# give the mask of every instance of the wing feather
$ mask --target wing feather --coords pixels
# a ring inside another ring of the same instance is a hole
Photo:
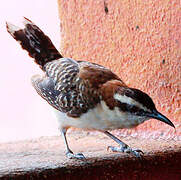
[[[38,94],[43,98],[51,105],[58,110],[67,113],[68,116],[75,117],[79,117],[83,113],[87,112],[90,109],[95,107],[101,100],[101,86],[108,81],[113,80],[120,80],[118,76],[108,69],[102,66],[95,64],[87,62],[81,61],[75,61],[71,59],[67,58],[62,58],[58,60],[47,63],[45,68],[46,72],[46,77],[34,76],[32,78],[32,83]]]

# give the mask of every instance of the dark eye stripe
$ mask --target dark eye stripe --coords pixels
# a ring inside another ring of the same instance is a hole
[[[118,107],[121,111],[125,112],[134,113],[136,115],[143,115],[144,111],[145,110],[140,109],[140,108],[134,105],[132,105],[125,103],[118,102]]]

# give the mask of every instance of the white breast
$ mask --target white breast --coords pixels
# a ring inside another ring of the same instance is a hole
[[[101,131],[117,129],[126,128],[130,128],[144,122],[147,118],[139,116],[134,116],[130,114],[123,112],[121,113],[118,108],[114,108],[114,110],[110,110],[108,106],[104,103],[106,102],[101,101],[101,103],[97,105],[94,109],[90,109],[87,113],[82,114],[79,118],[72,118],[67,116],[66,114],[59,111],[55,110],[55,115],[58,120],[60,128],[65,127],[74,127],[86,129],[92,129]]]

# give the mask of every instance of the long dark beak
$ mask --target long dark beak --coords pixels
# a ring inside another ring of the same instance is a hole
[[[165,116],[158,112],[159,111],[154,110],[153,112],[148,114],[148,117],[150,117],[161,121],[175,128],[174,124]]]

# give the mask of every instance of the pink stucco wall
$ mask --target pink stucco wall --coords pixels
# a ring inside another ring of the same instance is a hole
[[[78,60],[86,60],[104,65],[110,68],[121,77],[123,81],[132,87],[138,88],[148,93],[153,99],[156,105],[157,109],[170,118],[176,126],[177,135],[173,129],[162,123],[155,120],[149,121],[138,127],[137,131],[133,130],[123,131],[120,133],[136,134],[136,132],[143,134],[146,132],[154,132],[155,136],[160,135],[170,138],[181,135],[181,11],[180,9],[181,5],[179,0],[171,0],[173,1],[163,0],[158,1],[152,0],[143,1],[137,0],[130,1],[124,0],[88,0],[67,0],[58,0],[61,32],[61,51],[64,57],[71,57]]]

